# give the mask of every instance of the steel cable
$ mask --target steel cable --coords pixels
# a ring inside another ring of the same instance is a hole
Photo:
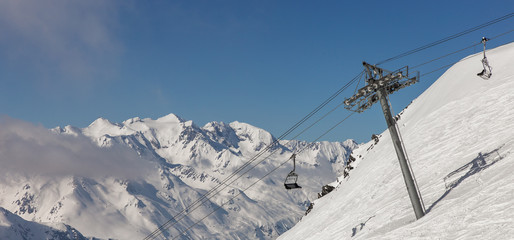
[[[358,79],[362,75],[362,71],[358,76],[353,79],[337,91],[312,111],[285,132],[271,144],[261,151],[240,167],[233,173],[223,180],[215,187],[202,196],[202,197],[194,202],[163,224],[144,239],[153,239],[162,233],[163,230],[169,228],[184,218],[204,203],[223,190],[229,185],[233,183],[249,171],[254,168],[263,161],[269,158],[277,149],[272,152],[269,156],[260,161],[231,182],[227,184],[232,178],[259,158],[281,140],[295,130],[323,108]],[[375,65],[379,65],[389,61],[395,60],[437,45],[450,40],[472,32],[507,19],[514,16],[514,12],[509,14],[472,28],[418,48],[406,52],[382,61]],[[480,44],[478,43],[431,60],[410,68],[413,69],[448,56],[470,48]],[[290,160],[286,160],[274,169],[234,196],[231,200],[257,183]],[[312,143],[301,149],[302,151],[332,130],[352,115],[353,113],[347,117],[319,137]],[[301,132],[300,135],[316,124],[343,104],[339,104],[336,108],[332,110],[320,119]],[[198,223],[226,204],[225,202],[215,210],[197,222],[181,233],[189,230]],[[440,70],[468,58],[444,66],[424,74],[420,76],[424,76]],[[491,38],[491,40],[514,31],[514,29]],[[225,186],[221,190],[217,191],[221,186]],[[174,220],[174,223],[170,223]]]
[[[376,64],[377,66],[387,62],[399,59],[412,54],[432,47],[448,41],[467,34],[488,26],[492,25],[510,18],[514,16],[514,13],[509,13],[509,14],[474,27],[458,33],[428,44],[408,51],[393,57],[384,60],[379,62]]]
[[[480,41],[479,43],[471,45],[467,47],[448,54],[442,56],[423,63],[417,65],[409,69],[413,69],[421,66],[431,62],[435,61],[453,54],[470,48],[478,45],[482,44]],[[474,54],[459,60],[430,71],[427,73],[422,74],[421,76],[425,76],[454,65],[459,62],[463,61],[475,56],[477,54]],[[488,41],[491,41],[498,38],[503,36],[509,33],[514,32],[514,28],[510,30],[495,36],[489,39]],[[514,41],[509,42],[510,43]],[[488,51],[487,49],[486,52]]]
[[[242,193],[252,187],[256,184],[261,181],[275,171],[286,163],[291,159],[289,158],[276,167],[254,182],[247,187],[243,190],[241,190],[235,195],[233,197],[226,201],[208,214],[196,222],[185,230],[180,232],[176,237],[179,237],[191,229],[199,223],[211,215],[215,212],[220,209],[225,205],[233,200],[237,197]],[[302,152],[304,150],[310,147],[314,144],[321,138],[323,137],[334,129],[345,121],[355,113],[353,112],[352,111],[349,115],[329,129],[309,144],[304,147],[299,151],[296,153],[298,154]],[[270,157],[272,155],[269,155],[266,159]],[[300,134],[296,136],[294,137],[297,138]]]
[[[249,169],[231,182],[227,184],[228,181],[259,158],[281,140],[295,130],[302,124],[309,119],[339,95],[356,81],[362,74],[362,72],[355,77],[350,81],[342,87],[326,100],[297,123],[278,138],[271,144],[261,151],[240,167],[234,172],[222,181],[215,187],[209,191],[200,198],[194,202],[163,224],[157,229],[151,233],[143,239],[153,239],[162,233],[163,230],[171,227],[187,216],[191,212],[192,212],[204,203],[209,200],[220,192],[224,190],[227,186],[233,183],[249,171],[251,170],[263,160],[259,162],[253,167]],[[223,186],[223,187],[218,192],[218,189]],[[313,126],[312,124],[309,128]],[[302,133],[306,131],[305,129]]]

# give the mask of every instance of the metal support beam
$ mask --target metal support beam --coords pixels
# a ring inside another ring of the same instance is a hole
[[[349,110],[358,112],[362,112],[369,108],[375,103],[379,101],[382,107],[383,112],[400,165],[402,173],[411,202],[417,219],[422,218],[425,214],[425,209],[423,205],[422,199],[408,161],[406,152],[403,146],[395,120],[392,116],[387,96],[403,88],[411,85],[419,81],[419,71],[415,77],[410,78],[408,67],[405,67],[392,72],[386,70],[367,63],[363,62],[366,72],[366,81],[367,85],[356,91],[355,95],[349,98],[344,101],[345,107]]]
[[[389,104],[387,100],[387,91],[383,88],[377,92],[379,96],[384,116],[392,139],[393,145],[395,149],[400,165],[403,176],[410,199],[415,213],[416,219],[422,218],[425,214],[425,211],[421,197],[416,184],[412,173],[408,163],[406,153],[401,141],[398,130],[396,127],[395,119],[392,116]]]

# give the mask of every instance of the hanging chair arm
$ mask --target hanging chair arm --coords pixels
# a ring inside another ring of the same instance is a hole
[[[295,161],[296,155],[294,152],[291,157],[289,158],[293,160],[293,170],[290,172],[295,172]]]
[[[489,39],[485,37],[483,37],[481,41],[483,44],[483,55],[485,59],[486,57],[485,53],[486,47],[486,42],[491,39]]]

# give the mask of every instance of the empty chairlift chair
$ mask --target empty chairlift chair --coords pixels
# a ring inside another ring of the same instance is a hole
[[[285,180],[284,185],[286,189],[297,189],[302,187],[297,184],[298,176],[295,172],[295,158],[296,154],[293,154],[291,157],[293,161],[293,169],[287,176]]]
[[[482,41],[484,49],[483,52],[483,58],[481,61],[483,65],[483,70],[479,73],[476,75],[486,80],[490,78],[492,74],[492,69],[489,65],[485,52],[486,46],[486,42],[490,39],[483,37],[481,43]]]

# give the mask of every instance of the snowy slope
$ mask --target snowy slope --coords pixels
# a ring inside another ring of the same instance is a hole
[[[84,240],[88,239],[75,229],[66,224],[52,223],[47,223],[47,225],[41,224],[42,223],[29,222],[1,207],[0,208],[0,239],[13,239],[11,240],[20,239],[27,240],[31,239],[35,240],[42,239],[47,239],[64,240],[69,239]]]
[[[200,127],[172,114],[156,119],[133,118],[117,124],[101,117],[83,129],[70,126],[48,130],[11,120],[4,121],[1,128],[9,131],[0,133],[0,159],[11,169],[3,170],[8,174],[0,179],[0,206],[29,221],[39,222],[66,223],[88,236],[123,239],[142,239],[195,201],[276,139],[266,131],[242,122],[224,123],[212,122]],[[350,153],[357,145],[353,140],[342,142],[320,142],[312,145],[297,157],[297,171],[301,176],[299,182],[303,189],[295,191],[285,191],[282,181],[293,166],[287,165],[253,187],[187,232],[181,239],[272,239],[294,226],[323,185],[336,179]],[[283,140],[264,154],[268,158],[237,181],[221,189],[220,193],[203,204],[196,210],[175,224],[158,239],[174,237],[248,186],[282,162],[289,158],[296,147],[309,144],[305,142]]]
[[[475,76],[481,70],[480,53],[456,64],[445,73],[403,112],[399,125],[428,214],[416,222],[414,215],[388,131],[383,132],[379,143],[368,151],[371,142],[355,150],[353,155],[358,156],[356,166],[334,192],[314,202],[314,209],[293,228],[278,239],[511,239],[514,235],[514,157],[514,59],[514,43],[489,50],[487,53],[494,75],[488,81]]]

